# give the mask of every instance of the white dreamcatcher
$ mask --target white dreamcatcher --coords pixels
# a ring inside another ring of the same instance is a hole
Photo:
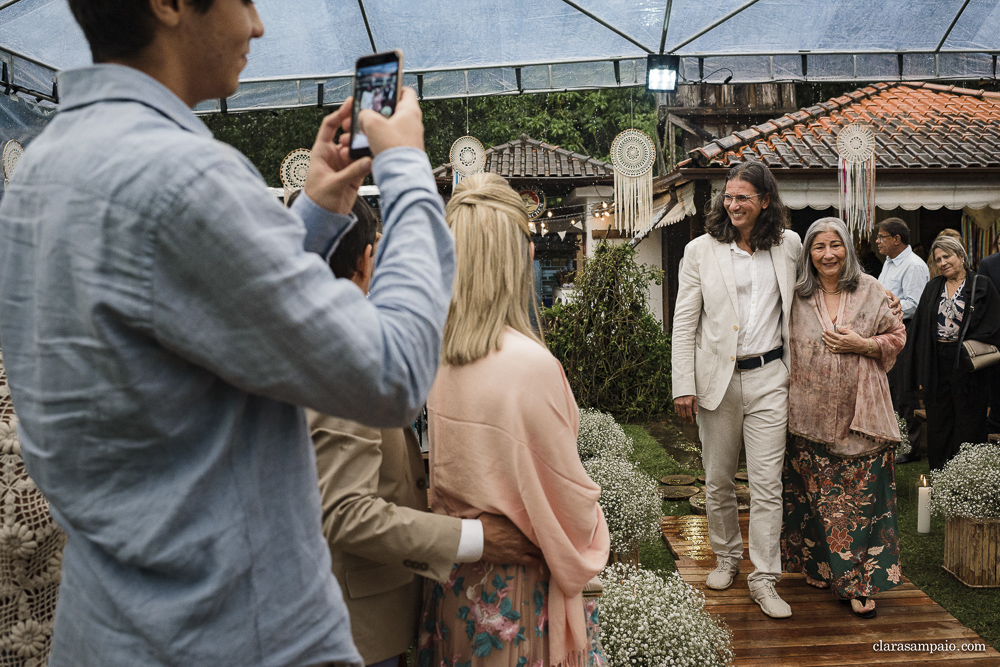
[[[294,191],[305,186],[312,152],[308,149],[301,148],[291,151],[282,161],[280,168],[280,178],[284,188],[284,195],[286,203]]]
[[[465,177],[483,171],[485,164],[485,149],[479,140],[471,136],[463,136],[455,141],[450,150],[450,157],[453,173],[453,188]]]
[[[2,165],[4,180],[4,188],[6,189],[8,183],[13,174],[16,165],[23,154],[24,149],[21,143],[15,140],[9,140],[4,146],[2,153]]]
[[[652,221],[652,168],[655,161],[655,144],[649,136],[637,129],[626,129],[617,135],[611,146],[611,160],[614,170],[615,226],[619,231],[633,233],[649,226]]]
[[[855,123],[843,128],[838,135],[836,144],[839,155],[839,214],[853,234],[858,234],[863,238],[869,236],[874,226],[875,200],[875,138],[872,129],[867,125]]]

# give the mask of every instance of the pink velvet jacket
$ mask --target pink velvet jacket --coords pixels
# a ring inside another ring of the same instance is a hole
[[[833,354],[822,340],[824,330],[833,330],[834,322],[826,308],[822,292],[818,290],[808,299],[796,295],[792,307],[790,336],[791,352],[791,369],[789,411],[789,432],[826,445],[831,453],[844,457],[868,455],[901,440],[894,413],[886,374],[905,344],[905,327],[891,311],[883,288],[872,276],[862,275],[856,291],[843,293],[836,321],[840,329],[846,325],[863,337],[873,339],[881,351],[881,360],[854,354]]]
[[[606,565],[609,552],[609,531],[598,502],[601,488],[586,475],[577,453],[578,409],[560,364],[547,349],[525,336],[507,327],[500,350],[464,366],[442,365],[428,398],[431,487],[429,497],[432,511],[470,519],[486,512],[507,516],[541,551],[550,573],[548,606],[549,624],[549,653],[552,664],[577,664],[588,647],[582,596],[583,586]]]

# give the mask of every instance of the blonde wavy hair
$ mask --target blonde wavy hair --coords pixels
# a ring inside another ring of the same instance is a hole
[[[457,267],[452,297],[443,336],[442,359],[447,365],[462,365],[475,361],[500,348],[504,330],[508,326],[544,345],[541,331],[532,325],[532,312],[538,322],[534,281],[529,220],[520,196],[510,187],[506,180],[494,174],[485,173],[468,176],[458,184],[446,208],[446,219],[455,239]]]

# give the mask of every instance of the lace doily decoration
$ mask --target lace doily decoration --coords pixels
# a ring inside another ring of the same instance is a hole
[[[875,137],[870,127],[864,124],[854,123],[843,128],[838,135],[836,144],[839,155],[847,162],[854,163],[861,163],[869,161],[874,156],[875,146]]]
[[[17,419],[13,411],[0,352],[0,582],[3,593],[0,597],[0,667],[45,667],[51,646],[51,636],[62,566],[62,553],[67,537],[52,519],[47,502],[25,470],[16,428]]]
[[[485,149],[479,140],[471,136],[463,136],[456,140],[451,147],[449,154],[453,172],[458,172],[465,176],[481,172],[485,165]]]
[[[286,190],[293,190],[304,187],[308,171],[311,154],[309,149],[300,148],[289,153],[283,160],[280,167],[280,179]]]
[[[611,146],[611,161],[616,171],[627,177],[634,178],[644,174],[652,169],[656,156],[655,145],[651,138],[640,130],[632,129],[627,129],[617,135]]]
[[[5,180],[9,180],[12,176],[16,165],[23,154],[24,149],[21,143],[15,140],[10,140],[5,145],[2,154],[2,161],[3,175]]]

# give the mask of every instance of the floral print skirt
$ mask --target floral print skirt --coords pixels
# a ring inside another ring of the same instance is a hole
[[[419,629],[417,652],[417,667],[547,667],[550,663],[548,647],[548,572],[541,576],[536,568],[480,562],[474,563],[454,564],[448,583],[429,581],[425,589],[425,602]],[[599,641],[597,600],[584,599],[589,649],[584,667],[599,667],[605,664]]]
[[[804,572],[813,578],[829,582],[834,593],[842,599],[870,596],[898,585],[901,579],[894,471],[894,448],[888,447],[870,455],[845,459],[829,453],[824,445],[789,433],[783,476],[783,521],[781,548],[783,570],[790,572]]]

